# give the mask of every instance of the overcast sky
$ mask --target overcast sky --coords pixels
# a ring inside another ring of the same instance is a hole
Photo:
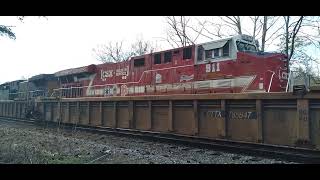
[[[0,83],[19,79],[23,76],[28,77],[42,73],[53,73],[59,70],[92,64],[99,63],[92,54],[92,50],[97,44],[101,44],[110,41],[122,41],[130,43],[135,40],[137,36],[142,35],[144,39],[152,41],[160,41],[159,37],[163,36],[165,31],[164,25],[164,18],[159,16],[149,17],[93,17],[79,16],[55,17],[49,16],[48,19],[35,17],[26,17],[23,23],[19,22],[15,16],[13,17],[0,17],[0,24],[4,25],[11,26],[16,35],[16,40],[12,40],[8,38],[0,36],[0,59],[1,63],[0,78]]]
[[[101,63],[94,58],[92,50],[99,44],[106,43],[110,41],[122,41],[129,46],[138,36],[142,36],[144,40],[151,41],[158,44],[163,49],[167,49],[171,47],[158,37],[165,37],[166,26],[164,17],[160,16],[129,16],[123,17],[105,16],[101,17],[97,16],[57,16],[59,17],[50,16],[46,18],[30,17],[26,17],[23,23],[19,21],[16,16],[6,17],[1,16],[0,21],[1,25],[11,26],[16,35],[16,41],[9,38],[0,36],[0,83],[21,79],[23,76],[27,78],[42,73],[54,73],[60,70],[93,64]],[[198,43],[209,41],[209,39],[200,39]],[[251,27],[245,24],[249,22],[242,22],[243,27]],[[209,17],[195,17],[199,19]],[[275,50],[270,47],[269,50]]]

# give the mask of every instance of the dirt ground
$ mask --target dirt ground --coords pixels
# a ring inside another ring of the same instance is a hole
[[[75,131],[71,132],[62,129],[62,127],[58,128],[51,128],[37,127],[20,123],[5,122],[0,120],[0,163],[5,164],[101,164],[192,164],[263,164],[286,163],[292,163],[275,159],[268,159],[257,157],[240,155],[184,146],[172,144],[148,141],[136,138],[123,137],[112,135],[100,135],[91,133]]]

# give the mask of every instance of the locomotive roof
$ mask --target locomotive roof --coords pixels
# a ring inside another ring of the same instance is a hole
[[[14,81],[7,82],[0,84],[0,86],[2,86],[7,85],[11,83],[18,83],[26,80],[16,80]]]
[[[194,44],[194,45],[199,46],[201,46],[200,45],[204,47],[204,49],[211,49],[220,48],[224,46],[229,40],[233,40],[232,39],[245,41],[249,43],[256,43],[253,41],[253,37],[248,35],[243,34],[241,35],[237,35],[231,36],[221,39],[210,41],[204,43]],[[142,57],[143,57],[146,55],[150,55],[152,54],[165,52],[169,51],[173,51],[188,47],[193,46],[193,45],[187,45],[189,46],[175,48],[163,50],[161,51],[156,51],[151,53],[143,54],[145,55],[134,56],[129,59],[136,59]]]
[[[236,35],[221,39],[217,40],[215,40],[199,44],[196,45],[200,45],[211,44],[213,43],[222,44],[232,39],[245,41],[249,43],[255,43],[252,36],[247,35],[243,34],[241,35]]]
[[[74,68],[68,69],[56,72],[54,75],[54,76],[59,77],[71,75],[76,74],[84,73],[88,72],[92,72],[94,67],[96,66],[93,64],[90,65],[76,68]]]
[[[52,74],[38,74],[40,75],[31,76],[33,77],[29,78],[29,81],[33,81],[44,80],[48,80],[54,77],[54,75]]]

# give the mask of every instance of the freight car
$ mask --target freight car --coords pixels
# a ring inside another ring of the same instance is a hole
[[[25,80],[15,80],[17,81],[7,82],[0,85],[0,100],[15,100],[13,99],[17,98],[19,89],[19,84]]]
[[[284,54],[276,53],[263,53],[258,51],[257,44],[251,36],[241,35],[216,41],[158,52],[153,53],[131,58],[130,60],[117,63],[107,63],[66,70],[54,74],[60,79],[61,87],[55,90],[61,97],[116,96],[164,95],[173,94],[193,94],[216,93],[235,93],[258,92],[281,92],[286,91],[287,80],[288,76],[287,59]]]
[[[53,92],[53,90],[59,87],[58,79],[52,74],[40,74],[27,79],[29,80],[19,84],[19,91],[20,99],[33,99],[41,97],[48,97],[52,96]]]
[[[59,86],[58,81],[56,77],[52,74],[42,74],[31,77],[27,80],[21,80],[5,83],[1,85],[0,86],[0,100],[34,100],[35,98],[44,97],[49,97],[53,95],[53,90],[60,87]]]
[[[9,100],[9,85],[8,87],[7,83],[4,83],[0,85],[0,100]]]

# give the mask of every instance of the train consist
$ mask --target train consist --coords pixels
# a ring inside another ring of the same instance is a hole
[[[59,71],[53,74],[44,74],[35,76],[25,81],[16,81],[0,85],[0,117],[4,118],[25,119],[33,119],[42,122],[62,123],[74,126],[96,127],[106,129],[129,130],[152,134],[157,133],[182,136],[221,141],[250,143],[259,146],[259,144],[277,145],[305,150],[320,152],[320,97],[318,93],[309,93],[302,96],[291,93],[285,93],[289,88],[292,72],[288,73],[287,57],[280,53],[263,53],[258,51],[256,44],[252,37],[242,35],[226,39],[153,53],[131,58],[127,61],[116,63],[92,64],[87,66]],[[268,93],[270,92],[285,92],[283,93]]]
[[[56,77],[52,74],[42,74],[31,77],[27,80],[19,80],[2,84],[0,86],[0,100],[21,100],[34,99],[40,97],[47,97],[51,96],[56,88],[59,87],[58,81]]]
[[[225,93],[268,92],[281,92],[286,91],[288,76],[287,59],[284,54],[276,53],[263,53],[258,51],[257,44],[251,36],[241,35],[216,41],[163,51],[131,58],[130,60],[117,63],[107,63],[64,70],[51,74],[43,74],[35,76],[26,81],[16,81],[0,85],[0,98],[9,100],[18,99],[22,100],[24,99],[40,97],[62,97],[66,98],[99,96],[97,97],[114,96],[168,95],[171,94],[192,94]]]

